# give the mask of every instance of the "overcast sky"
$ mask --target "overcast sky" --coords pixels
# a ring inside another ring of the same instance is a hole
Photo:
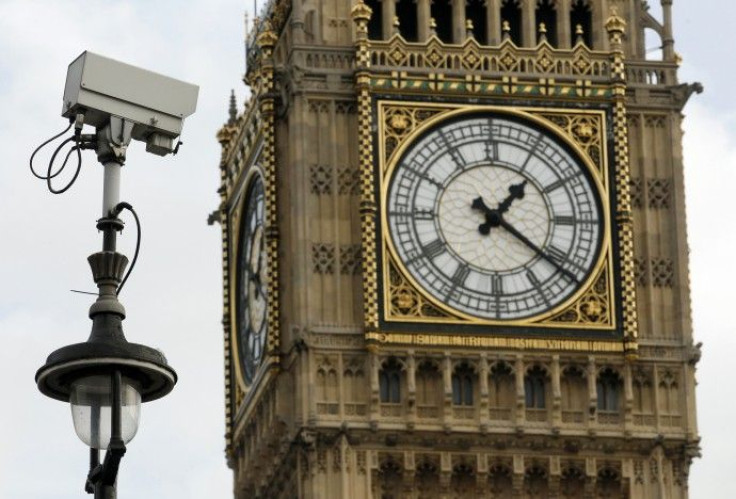
[[[4,157],[0,171],[0,389],[0,498],[82,498],[89,453],[74,433],[69,406],[44,397],[35,387],[34,376],[50,352],[64,345],[85,340],[92,324],[86,316],[92,298],[68,290],[95,291],[85,257],[101,247],[94,221],[100,216],[102,174],[92,152],[86,152],[79,180],[67,194],[55,196],[29,174],[27,162],[34,147],[64,127],[61,98],[68,64],[86,49],[200,85],[198,111],[186,122],[179,156],[162,158],[145,153],[142,143],[131,146],[123,173],[122,198],[134,205],[143,222],[142,255],[120,298],[129,313],[124,326],[128,340],[161,348],[179,375],[179,383],[170,396],[142,407],[142,425],[123,460],[119,480],[120,498],[231,498],[231,474],[225,465],[221,301],[220,228],[206,226],[207,215],[217,207],[219,146],[214,135],[227,116],[228,94],[234,87],[241,107],[247,92],[243,84],[243,14],[254,5],[251,0],[0,0],[0,149]],[[705,343],[698,374],[698,415],[705,456],[692,466],[690,484],[692,498],[736,497],[736,481],[731,470],[736,439],[733,418],[736,400],[732,378],[736,339],[736,323],[732,318],[736,235],[733,203],[736,181],[736,103],[733,98],[732,23],[736,16],[736,2],[674,0],[676,50],[684,57],[680,81],[702,81],[707,93],[692,98],[685,111],[685,154],[693,306],[697,341]],[[131,229],[123,233],[119,250],[132,257],[135,235]]]

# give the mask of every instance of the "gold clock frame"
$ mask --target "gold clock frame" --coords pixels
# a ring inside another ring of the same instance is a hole
[[[381,231],[380,235],[382,299],[383,318],[385,322],[447,324],[480,326],[543,327],[559,329],[616,330],[615,292],[613,284],[613,257],[611,240],[610,195],[607,149],[605,139],[606,121],[605,112],[601,110],[572,111],[564,109],[479,105],[406,103],[402,101],[381,100],[377,102],[378,132],[377,153]],[[478,115],[482,113],[490,113],[518,118],[535,125],[566,144],[589,172],[601,204],[603,222],[600,250],[586,281],[566,300],[549,310],[528,318],[513,320],[483,319],[457,310],[443,303],[424,290],[410,274],[399,258],[389,233],[386,212],[389,182],[401,157],[420,135],[439,124],[458,117]],[[567,129],[561,128],[561,120],[568,124]],[[556,125],[549,117],[558,117]],[[591,151],[596,151],[595,158],[591,157]]]

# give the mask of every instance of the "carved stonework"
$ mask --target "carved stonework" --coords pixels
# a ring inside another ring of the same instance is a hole
[[[335,270],[335,247],[333,244],[315,243],[312,246],[312,256],[313,272],[317,274],[333,274]]]
[[[310,180],[311,192],[316,195],[332,194],[332,168],[328,165],[320,164],[310,165]]]
[[[671,204],[671,184],[670,179],[662,178],[649,178],[647,181],[647,192],[648,208],[653,209],[669,209]]]
[[[338,193],[341,195],[350,195],[357,196],[360,192],[360,171],[349,166],[345,166],[338,168]]]
[[[651,282],[653,287],[660,288],[672,288],[674,283],[674,262],[668,258],[653,258],[650,260],[651,276]]]
[[[361,262],[361,245],[342,245],[340,248],[340,273],[343,275],[358,275],[360,272],[362,267]]]

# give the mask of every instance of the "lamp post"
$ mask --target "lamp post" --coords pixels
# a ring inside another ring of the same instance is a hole
[[[129,204],[120,202],[120,176],[128,145],[133,138],[146,141],[148,151],[161,156],[174,151],[173,139],[179,135],[184,117],[194,112],[198,87],[90,53],[85,52],[70,65],[64,95],[65,105],[63,115],[76,123],[74,138],[74,150],[95,149],[98,160],[104,167],[103,203],[102,216],[96,223],[103,236],[102,250],[87,257],[99,292],[89,311],[93,327],[87,341],[62,347],[51,353],[35,377],[39,391],[51,398],[70,403],[75,431],[82,441],[90,447],[90,467],[84,489],[98,499],[115,499],[117,472],[128,443],[137,432],[141,403],[158,399],[171,392],[178,378],[161,351],[146,346],[127,342],[121,325],[127,313],[118,299],[128,259],[116,251],[116,239],[124,224],[118,217],[122,209],[129,209],[137,217]],[[97,127],[94,135],[80,134],[85,123]],[[50,165],[47,177],[35,175],[48,181],[59,173],[52,174]],[[100,462],[100,450],[106,450],[104,461]],[[49,182],[49,190],[59,194],[67,189],[53,190]]]
[[[117,295],[128,262],[128,258],[116,251],[116,237],[124,226],[118,216],[125,203],[119,203],[119,174],[125,158],[125,151],[130,140],[130,130],[123,119],[113,117],[105,128],[98,130],[93,142],[99,160],[104,166],[103,217],[96,223],[103,235],[103,249],[88,257],[94,280],[98,287],[98,298],[90,308],[89,315],[92,320],[92,331],[86,342],[69,345],[58,349],[49,355],[45,364],[36,372],[36,382],[40,391],[45,395],[71,404],[74,427],[79,438],[90,447],[90,468],[85,489],[97,499],[114,499],[116,479],[120,461],[126,451],[126,445],[137,432],[141,403],[161,398],[171,392],[178,378],[161,352],[147,346],[127,342],[121,325],[126,313]],[[102,449],[107,451],[102,465],[98,454]]]

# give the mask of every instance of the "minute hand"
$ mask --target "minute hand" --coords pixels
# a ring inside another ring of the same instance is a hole
[[[569,271],[565,269],[555,260],[521,233],[505,220],[501,219],[499,224],[537,254],[551,264],[561,273],[576,283],[579,282],[576,276]]]

